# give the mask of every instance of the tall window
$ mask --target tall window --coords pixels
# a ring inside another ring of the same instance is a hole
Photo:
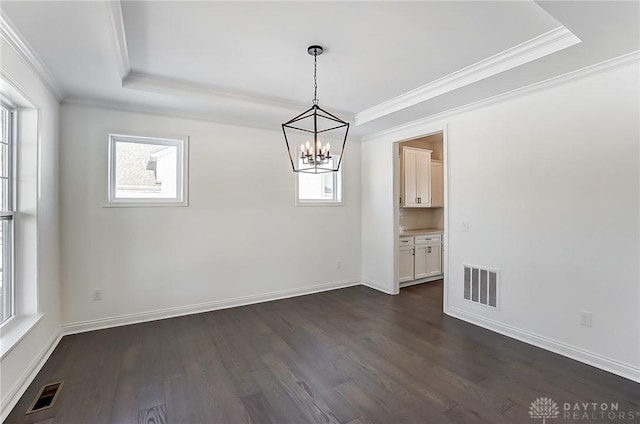
[[[1,104],[0,153],[0,254],[1,259],[0,272],[0,316],[2,324],[13,315],[13,295],[14,289],[12,269],[13,261],[14,194],[14,175],[13,171],[14,165],[13,158],[14,138],[13,126],[15,114],[14,110]]]
[[[297,205],[315,205],[338,204],[342,204],[342,168],[342,164],[340,170],[336,172],[328,172],[319,174],[301,173],[296,173],[297,179]]]
[[[113,205],[168,205],[181,206],[187,204],[187,160],[187,139],[166,139],[118,135],[110,135],[109,144],[109,203]]]

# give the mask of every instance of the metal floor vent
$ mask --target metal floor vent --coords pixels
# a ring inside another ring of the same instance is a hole
[[[59,382],[43,386],[38,393],[38,394],[26,412],[26,414],[30,414],[36,412],[53,407],[57,399],[63,384],[63,380]]]
[[[496,308],[498,307],[498,270],[495,270],[468,265],[464,265],[464,299],[477,303]]]

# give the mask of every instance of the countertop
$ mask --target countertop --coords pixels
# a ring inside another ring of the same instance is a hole
[[[408,230],[400,231],[399,236],[401,237],[416,236],[435,233],[442,233],[443,231],[442,229],[432,228],[427,228],[423,229],[412,229]]]

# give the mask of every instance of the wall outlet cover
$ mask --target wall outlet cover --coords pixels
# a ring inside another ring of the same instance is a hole
[[[592,327],[592,313],[587,311],[580,311],[580,325],[587,327]]]

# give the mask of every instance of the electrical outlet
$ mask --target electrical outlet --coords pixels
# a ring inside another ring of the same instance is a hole
[[[587,311],[580,311],[580,325],[587,327],[592,327],[592,313]]]
[[[94,288],[93,291],[93,300],[96,301],[102,300],[102,292],[101,288]]]
[[[336,269],[339,270],[342,268],[342,263],[341,261],[337,261],[336,264]]]
[[[462,231],[464,232],[468,232],[469,230],[469,221],[465,220],[463,221],[462,222]]]

